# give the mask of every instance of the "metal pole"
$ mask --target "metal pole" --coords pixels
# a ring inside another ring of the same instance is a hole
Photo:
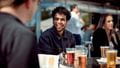
[[[41,23],[41,9],[40,11],[41,8],[39,4],[38,9],[36,13],[36,31],[37,41],[38,41],[41,34],[40,21]]]
[[[91,46],[90,41],[87,41],[88,47],[88,58],[91,58],[91,52],[90,54],[91,50]],[[88,3],[88,9],[90,12],[90,5]],[[90,19],[90,25],[92,23],[92,19]],[[89,18],[92,18],[90,14]]]
[[[89,49],[88,54],[88,58],[91,58],[91,50],[92,42],[90,41],[88,41],[88,51]]]
[[[67,4],[67,0],[65,0],[65,7]]]

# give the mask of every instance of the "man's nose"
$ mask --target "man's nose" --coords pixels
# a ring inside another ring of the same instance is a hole
[[[61,23],[61,19],[57,19],[59,20],[56,22]]]
[[[113,24],[113,21],[109,22],[112,24]]]

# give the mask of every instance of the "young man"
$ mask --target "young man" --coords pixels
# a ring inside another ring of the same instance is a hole
[[[80,29],[83,27],[84,23],[85,22],[81,19],[83,18],[80,18],[80,12],[78,6],[75,4],[70,7],[71,9],[71,18],[68,24],[66,29],[72,33],[73,33],[74,36],[76,41],[76,45],[81,45],[83,42],[83,38],[84,32]]]
[[[37,58],[36,54],[34,52],[34,46],[36,46],[36,40],[35,36],[32,31],[28,29],[25,25],[32,17],[36,10],[38,4],[38,0],[0,0],[0,68],[36,68],[37,65],[35,65],[36,63],[34,62],[35,58]]]
[[[76,47],[75,46],[75,41],[73,36],[69,31],[65,30],[65,28],[67,24],[67,23],[71,16],[70,17],[70,13],[66,8],[59,6],[61,7],[57,7],[53,10],[52,14],[53,22],[53,27],[49,29],[42,33],[42,34],[39,40],[38,51],[38,53],[46,54],[50,54],[57,55],[61,53],[61,52],[65,52],[66,48]]]

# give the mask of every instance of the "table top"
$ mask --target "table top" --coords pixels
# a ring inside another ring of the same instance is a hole
[[[87,64],[86,68],[107,68],[107,64],[105,63],[100,63],[96,60],[101,58],[96,57],[93,57],[91,58],[87,58]],[[60,65],[60,68],[75,68],[73,67],[68,67],[68,66],[64,64],[65,65]],[[116,64],[116,68],[120,68],[120,63],[118,64]]]

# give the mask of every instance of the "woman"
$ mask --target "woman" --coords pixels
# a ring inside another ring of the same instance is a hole
[[[93,48],[92,55],[94,57],[101,57],[100,46],[110,46],[110,48],[113,48],[118,50],[118,56],[120,52],[120,41],[116,33],[113,28],[114,23],[113,22],[113,18],[111,14],[106,14],[102,15],[102,16],[99,23],[97,28],[93,35],[93,41],[92,39],[93,44]]]

